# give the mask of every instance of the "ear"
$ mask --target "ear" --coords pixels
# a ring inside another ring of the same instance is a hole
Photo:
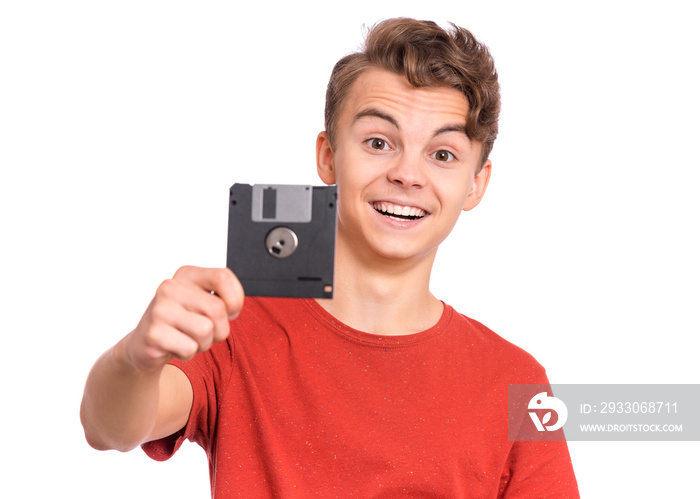
[[[317,172],[322,181],[328,185],[336,184],[335,166],[334,161],[334,154],[327,132],[324,131],[319,133],[316,143]]]
[[[483,197],[489,182],[492,164],[489,158],[484,164],[479,172],[474,177],[471,189],[463,208],[464,211],[468,211],[477,206]]]

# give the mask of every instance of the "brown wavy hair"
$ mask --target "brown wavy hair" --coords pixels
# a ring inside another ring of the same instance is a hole
[[[470,139],[482,144],[481,166],[488,159],[498,132],[498,120],[500,109],[500,93],[497,73],[493,59],[487,47],[476,39],[468,30],[451,23],[451,29],[445,30],[432,21],[422,21],[406,18],[395,18],[380,22],[369,30],[361,50],[344,57],[336,63],[327,88],[325,114],[325,128],[332,146],[334,141],[338,119],[344,102],[353,83],[367,69],[378,68],[404,76],[413,87],[447,87],[456,89],[466,96],[469,107],[466,123],[467,133]]]

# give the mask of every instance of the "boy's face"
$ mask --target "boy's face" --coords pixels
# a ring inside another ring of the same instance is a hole
[[[413,88],[404,77],[383,70],[371,69],[361,75],[353,85],[339,117],[334,147],[330,143],[325,132],[320,133],[317,142],[317,161],[320,178],[327,184],[337,184],[339,193],[338,210],[338,245],[344,244],[366,257],[415,260],[433,254],[455,225],[461,211],[470,209],[478,204],[486,188],[490,173],[490,160],[476,175],[482,144],[472,142],[465,133],[465,122],[468,109],[466,98],[459,91],[449,88]]]

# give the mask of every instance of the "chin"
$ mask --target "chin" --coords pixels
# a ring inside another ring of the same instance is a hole
[[[375,246],[373,249],[376,254],[383,259],[398,262],[411,262],[418,263],[427,258],[432,258],[436,251],[436,246],[430,249],[420,248],[415,248],[407,247],[407,245],[397,242],[394,244]]]

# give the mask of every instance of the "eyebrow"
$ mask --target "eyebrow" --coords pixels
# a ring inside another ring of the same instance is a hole
[[[354,123],[365,117],[376,117],[384,120],[390,123],[398,129],[400,129],[398,122],[393,117],[378,110],[374,108],[370,108],[361,111],[355,115],[353,122]]]
[[[353,120],[354,123],[365,117],[374,117],[379,118],[388,122],[400,130],[400,126],[395,118],[374,108],[369,108],[364,110],[363,110],[356,114]],[[449,124],[440,128],[434,132],[433,137],[435,137],[441,134],[453,132],[464,134],[471,143],[471,139],[469,136],[466,125],[458,124]]]
[[[465,135],[469,141],[471,141],[466,125],[456,124],[451,124],[442,127],[436,131],[433,135],[433,137],[437,136],[444,133],[457,132]]]

